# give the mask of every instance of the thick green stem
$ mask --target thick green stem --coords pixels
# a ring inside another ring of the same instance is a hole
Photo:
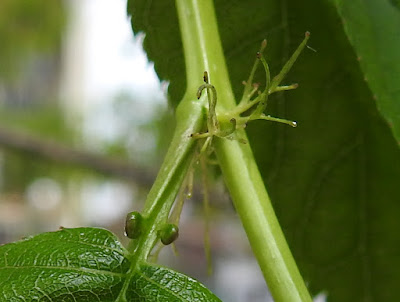
[[[240,216],[255,255],[259,263],[270,290],[276,302],[282,301],[311,301],[309,294],[292,256],[276,217],[249,145],[241,144],[237,141],[232,141],[217,138],[215,142],[215,147],[225,180],[235,205],[236,209]],[[200,83],[202,75],[206,69],[209,73],[210,83],[216,87],[219,101],[218,110],[222,112],[234,109],[235,102],[225,62],[219,34],[212,0],[176,0],[185,55],[188,87],[187,94],[195,94]],[[240,136],[246,136],[242,132]]]

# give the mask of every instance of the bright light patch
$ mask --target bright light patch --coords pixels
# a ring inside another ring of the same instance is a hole
[[[29,185],[26,192],[26,196],[29,203],[35,208],[39,210],[51,210],[60,204],[63,196],[61,187],[57,182],[49,178],[40,178],[37,179]]]

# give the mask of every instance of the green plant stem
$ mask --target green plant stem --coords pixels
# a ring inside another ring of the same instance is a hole
[[[196,142],[191,136],[191,134],[200,131],[204,123],[204,110],[205,102],[197,100],[195,96],[191,99],[184,99],[178,107],[176,112],[177,122],[175,133],[159,173],[148,195],[142,212],[146,219],[146,226],[155,225],[157,227],[164,223],[175,200],[177,194],[184,179],[191,162]],[[142,237],[148,246],[144,254],[150,252],[153,242],[147,238],[150,234],[153,238],[155,234],[148,229],[146,233]],[[133,240],[128,249],[132,252],[137,245],[143,245],[143,241],[135,244]]]
[[[147,260],[154,246],[159,238],[159,232],[168,219],[173,204],[187,173],[195,152],[196,141],[190,135],[200,131],[204,124],[204,114],[205,98],[201,101],[197,100],[195,96],[192,98],[184,98],[176,110],[177,122],[175,133],[159,173],[147,197],[142,213],[145,218],[145,221],[142,233],[138,239],[131,240],[128,246],[129,255],[131,262],[130,273],[124,284],[119,296],[116,301],[126,302],[125,295],[131,280],[134,272],[138,270],[142,262]]]
[[[249,145],[240,144],[239,142],[216,138],[215,147],[225,180],[254,252],[272,294],[276,302],[285,301],[312,301],[287,244],[279,224],[277,220]],[[225,63],[212,0],[176,0],[185,56],[188,88],[187,93],[195,93],[199,85],[199,80],[206,69],[209,74],[210,82],[216,87],[219,101],[217,110],[224,111],[232,110],[236,106]],[[244,132],[239,134],[245,136]]]

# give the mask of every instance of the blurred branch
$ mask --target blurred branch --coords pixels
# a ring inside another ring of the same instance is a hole
[[[156,174],[146,169],[137,167],[128,161],[108,157],[69,147],[57,142],[35,136],[22,133],[8,129],[0,128],[0,148],[32,154],[40,157],[46,160],[50,160],[65,165],[69,164],[94,170],[105,175],[123,178],[132,181],[137,185],[149,188],[153,184]],[[214,201],[219,201],[212,207],[218,208],[229,202],[230,204],[229,194],[218,192],[213,188],[210,193]],[[192,199],[199,202],[203,199],[200,188],[194,188]]]
[[[7,129],[0,128],[0,146],[9,149],[21,152],[31,153],[46,159],[63,164],[69,164],[89,168],[106,175],[111,175],[132,180],[137,184],[148,187],[154,182],[155,174],[150,172],[146,169],[140,168],[135,166],[126,160],[120,160],[69,147],[53,141],[17,132]]]

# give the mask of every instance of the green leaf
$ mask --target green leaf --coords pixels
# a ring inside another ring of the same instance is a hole
[[[311,31],[310,46],[316,49],[316,53],[309,50],[302,54],[283,84],[300,83],[298,90],[283,93],[270,98],[267,113],[278,117],[296,120],[299,126],[294,129],[284,125],[265,122],[248,123],[250,142],[258,162],[277,214],[302,273],[314,294],[324,290],[331,301],[399,301],[397,288],[400,281],[400,237],[397,231],[400,227],[400,188],[397,183],[400,176],[399,149],[390,129],[376,107],[374,96],[364,79],[364,69],[360,69],[357,57],[344,31],[335,7],[330,1],[307,0],[229,1],[216,0],[215,5],[231,80],[237,99],[241,96],[243,87],[240,83],[247,78],[260,43],[264,38],[268,39],[267,56],[272,76],[277,73],[304,36],[305,31]],[[144,46],[161,79],[171,81],[170,97],[176,102],[185,89],[182,73],[185,67],[175,55],[182,53],[173,1],[151,1],[129,0],[129,7],[134,31],[145,31]],[[400,52],[393,52],[395,64],[399,61]],[[255,76],[260,83],[264,82],[261,71]],[[383,70],[382,61],[377,59],[376,64]],[[393,108],[397,106],[394,99],[389,99]],[[398,85],[385,92],[394,93]],[[377,5],[384,0],[369,0]],[[161,32],[168,32],[168,36],[160,37]],[[398,77],[398,73],[392,75],[394,81]],[[392,33],[400,27],[390,29]],[[365,44],[375,48],[375,44]],[[172,61],[175,65],[169,68]]]
[[[138,265],[134,271],[130,273],[131,264],[127,252],[112,233],[104,229],[86,228],[77,228],[73,229],[63,229],[56,232],[45,233],[25,239],[21,241],[0,246],[0,301],[120,301],[221,301],[198,282],[184,275],[169,269],[145,264]]]
[[[135,275],[134,280],[128,289],[128,296],[135,297],[132,301],[143,301],[134,299],[137,297],[146,297],[146,301],[152,302],[167,301],[175,302],[192,301],[217,302],[222,301],[197,281],[191,278],[167,268],[153,265],[144,265],[140,267],[140,272]]]
[[[335,3],[342,20],[345,31],[356,53],[366,81],[374,94],[374,98],[380,111],[392,127],[395,136],[398,142],[400,142],[400,61],[399,55],[400,51],[400,18],[399,1],[380,0],[360,1],[362,0],[349,1],[335,0]]]
[[[115,236],[106,230],[89,228],[78,228],[74,229],[63,229],[56,232],[44,233],[18,242],[0,246],[0,297],[1,301],[16,301],[23,298],[29,301],[67,301],[75,299],[82,301],[112,301],[117,298],[130,265],[125,256],[126,251],[122,247]]]

